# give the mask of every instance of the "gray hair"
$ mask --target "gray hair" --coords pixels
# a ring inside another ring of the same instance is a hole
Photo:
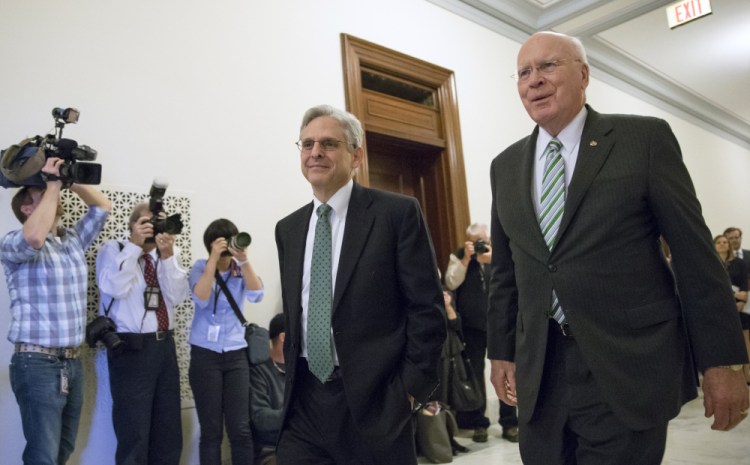
[[[150,211],[150,207],[149,203],[144,202],[135,205],[130,215],[128,224],[131,231],[132,231],[132,227],[146,212]]]
[[[307,110],[304,114],[300,128],[300,133],[313,119],[324,116],[330,117],[338,121],[341,125],[345,135],[347,144],[353,149],[361,147],[363,142],[363,131],[361,123],[353,114],[328,105],[318,105]]]
[[[467,228],[466,232],[467,236],[482,236],[489,237],[488,228],[486,224],[477,223],[473,223]]]
[[[579,56],[579,58],[584,64],[588,65],[587,56],[585,49],[580,39],[576,37],[569,36],[569,38]]]

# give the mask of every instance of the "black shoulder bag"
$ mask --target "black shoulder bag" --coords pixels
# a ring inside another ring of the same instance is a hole
[[[448,329],[448,339],[445,344],[449,344],[448,363],[447,367],[449,380],[447,388],[448,394],[448,405],[456,411],[472,411],[480,408],[484,402],[482,391],[477,374],[474,373],[472,367],[464,349],[464,343],[458,332],[454,330]]]
[[[245,338],[247,342],[247,352],[249,363],[255,365],[262,363],[269,357],[269,334],[267,329],[261,327],[256,324],[247,322],[239,308],[239,307],[218,271],[215,271],[215,278],[227,298],[233,310],[241,323],[245,328]]]

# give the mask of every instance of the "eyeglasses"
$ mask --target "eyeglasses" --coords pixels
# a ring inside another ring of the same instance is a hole
[[[301,152],[308,152],[312,151],[316,142],[319,143],[323,151],[328,152],[332,152],[338,149],[341,143],[345,142],[340,140],[330,138],[320,139],[321,140],[307,139],[298,141],[295,143]]]
[[[534,69],[543,74],[550,75],[556,71],[558,67],[570,60],[564,59],[545,62],[536,67],[525,67],[520,69],[515,73],[510,76],[517,82],[523,82],[528,80],[531,76]],[[582,61],[577,59],[573,61]]]

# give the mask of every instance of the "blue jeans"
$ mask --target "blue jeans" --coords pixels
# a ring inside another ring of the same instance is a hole
[[[20,409],[23,431],[27,443],[23,453],[23,463],[27,465],[62,465],[66,463],[74,448],[83,400],[83,371],[80,359],[73,360],[37,353],[24,352],[14,354],[11,359],[10,370],[11,385]],[[62,376],[67,376],[68,394],[61,393]]]

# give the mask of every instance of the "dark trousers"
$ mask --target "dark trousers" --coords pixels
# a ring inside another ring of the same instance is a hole
[[[277,463],[281,465],[417,465],[413,424],[409,423],[399,435],[395,442],[375,455],[365,447],[363,439],[351,416],[339,371],[335,371],[331,381],[322,383],[308,371],[306,359],[300,358],[297,362],[294,393],[285,423],[282,429],[277,449]],[[389,412],[379,412],[385,416]]]
[[[117,440],[117,447],[115,456],[117,465],[178,465],[182,448],[181,414],[179,376],[174,339],[170,336],[158,341],[153,333],[142,336],[142,348],[138,349],[127,348],[119,355],[108,354],[110,384],[113,401],[113,425]]]
[[[249,368],[246,348],[223,353],[219,353],[193,345],[191,349],[191,360],[189,372],[189,378],[200,426],[200,437],[199,452],[201,465],[221,465],[221,444],[223,437],[223,426],[225,422],[231,447],[232,465],[248,465],[253,463],[253,442],[249,414]]]
[[[632,431],[616,417],[604,399],[600,388],[594,379],[573,337],[563,336],[555,322],[551,321],[543,377],[535,411],[530,422],[519,427],[520,450],[523,463],[527,465],[655,465],[660,464],[665,450],[667,424],[644,431]]]
[[[486,385],[484,375],[486,352],[486,332],[472,328],[464,327],[462,331],[465,346],[464,350],[470,362],[471,367],[478,380],[481,389],[483,402],[480,408],[472,411],[460,411],[456,412],[456,418],[458,426],[463,429],[489,428],[490,423],[489,419],[485,416],[486,404]]]
[[[506,404],[499,399],[499,417],[498,422],[503,429],[505,429],[518,426],[518,420],[516,407]]]

